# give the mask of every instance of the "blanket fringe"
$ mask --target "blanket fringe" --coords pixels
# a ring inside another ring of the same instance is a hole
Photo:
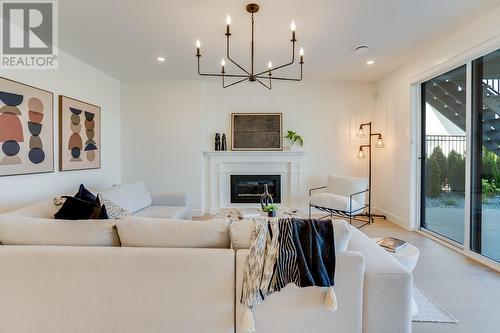
[[[250,333],[256,332],[255,331],[255,325],[252,310],[249,308],[248,307],[246,311],[244,314],[242,322],[242,328],[243,332]]]
[[[325,307],[328,311],[333,312],[335,312],[336,311],[338,307],[336,295],[334,291],[333,287],[329,287],[325,297]]]

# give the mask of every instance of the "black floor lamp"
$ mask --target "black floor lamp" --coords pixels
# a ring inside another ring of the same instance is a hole
[[[369,167],[368,194],[368,213],[367,215],[369,219],[371,218],[378,217],[386,219],[386,215],[373,214],[371,213],[372,179],[372,138],[377,135],[377,141],[374,146],[377,148],[384,148],[384,144],[381,133],[372,133],[372,121],[367,123],[362,123],[359,127],[357,135],[359,137],[364,137],[364,127],[368,127],[368,144],[360,145],[357,157],[360,159],[364,159],[366,156],[363,150],[364,148],[368,148]]]

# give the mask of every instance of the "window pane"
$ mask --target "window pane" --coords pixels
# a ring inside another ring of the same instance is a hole
[[[473,62],[473,116],[472,183],[471,244],[471,250],[500,262],[500,133],[500,49]]]
[[[466,67],[463,66],[426,82],[422,84],[422,188],[421,227],[429,230],[462,244],[464,240],[465,202],[466,108]]]

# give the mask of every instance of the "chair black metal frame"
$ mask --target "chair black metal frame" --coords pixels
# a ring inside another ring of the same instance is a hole
[[[349,211],[347,211],[325,207],[320,206],[309,203],[309,219],[312,215],[312,207],[329,214],[318,218],[320,219],[337,217],[348,218],[351,225],[352,225],[352,221],[361,222],[363,223],[357,227],[359,229],[374,222],[374,218],[364,210],[371,207],[366,202],[364,206],[354,210],[352,209],[353,197],[365,193],[369,193],[371,189],[367,189],[349,195]],[[322,190],[328,187],[326,186],[319,187],[313,188],[309,190],[309,197],[311,197],[313,191]]]

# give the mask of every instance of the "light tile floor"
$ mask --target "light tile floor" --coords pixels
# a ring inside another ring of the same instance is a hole
[[[377,219],[376,223],[360,229],[370,237],[394,236],[409,241],[420,249],[420,259],[414,271],[414,282],[417,287],[432,298],[459,320],[459,324],[413,323],[413,333],[493,333],[500,332],[500,274],[475,261],[468,258],[418,233],[408,231],[388,221]]]

